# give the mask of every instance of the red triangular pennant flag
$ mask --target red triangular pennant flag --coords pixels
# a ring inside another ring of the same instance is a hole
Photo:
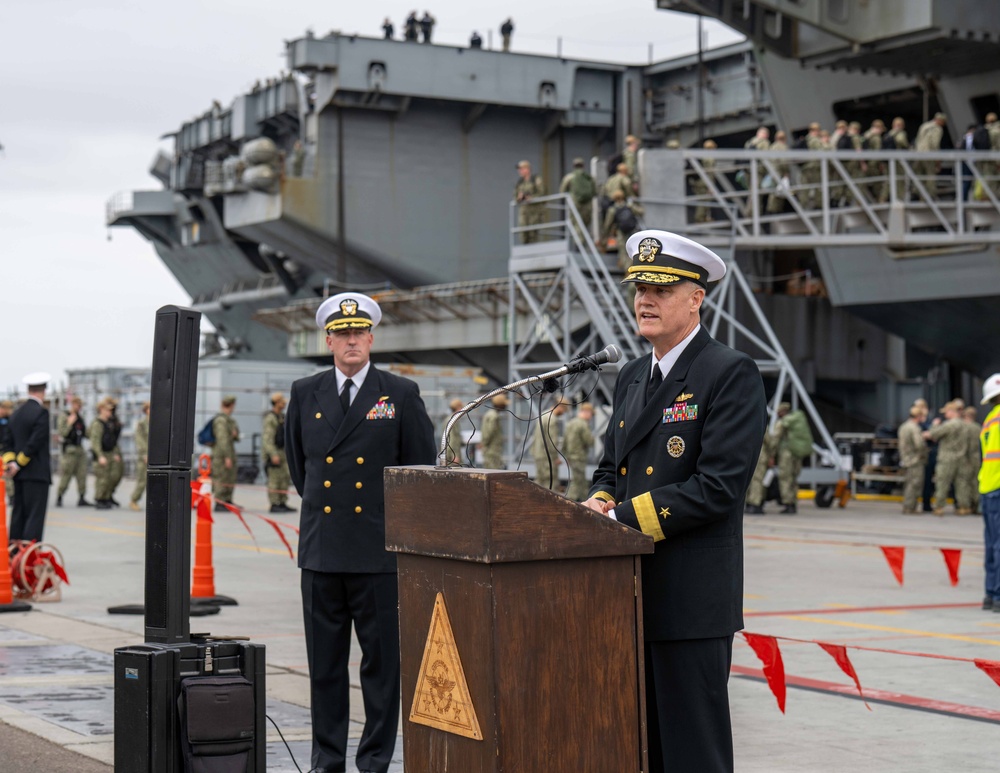
[[[988,660],[975,659],[974,662],[977,667],[985,673],[1000,687],[1000,662]]]
[[[852,678],[865,705],[870,712],[872,710],[868,703],[864,701],[863,692],[857,675],[844,646],[817,642],[817,644],[833,657],[836,663],[846,675]]]
[[[901,587],[903,584],[903,566],[905,554],[905,547],[891,546],[880,546],[881,549],[896,579]]]
[[[961,550],[957,549],[941,548],[940,550],[944,558],[948,570],[950,582],[953,587],[959,583],[958,570],[961,558]]]
[[[763,664],[763,671],[770,689],[776,698],[780,712],[785,713],[786,686],[783,662],[777,640],[772,636],[749,633],[745,631],[741,633]]]

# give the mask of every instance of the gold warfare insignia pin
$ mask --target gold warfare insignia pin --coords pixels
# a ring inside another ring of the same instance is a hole
[[[662,245],[660,241],[651,237],[647,237],[639,243],[638,261],[646,263],[650,263],[654,262],[656,256],[662,249]]]
[[[685,441],[680,437],[675,435],[669,438],[667,442],[667,451],[670,456],[674,458],[678,458],[682,456],[686,448]]]
[[[693,394],[689,393],[683,393],[676,398],[675,402],[684,402],[693,398]]]
[[[341,302],[340,306],[342,314],[345,316],[352,316],[356,315],[358,307],[358,303],[350,298]]]

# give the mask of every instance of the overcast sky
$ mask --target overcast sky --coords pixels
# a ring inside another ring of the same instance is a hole
[[[160,188],[147,170],[159,147],[172,148],[157,138],[209,109],[214,98],[227,107],[236,95],[285,68],[283,39],[299,38],[309,26],[320,36],[332,30],[380,36],[383,17],[390,16],[400,34],[404,17],[415,7],[409,2],[356,3],[310,0],[280,4],[261,0],[176,0],[167,3],[117,0],[11,0],[5,3],[0,26],[0,275],[0,323],[4,328],[0,353],[0,394],[17,389],[24,374],[44,369],[62,383],[67,368],[149,365],[155,309],[167,304],[187,304],[190,299],[159,261],[151,245],[129,228],[105,229],[104,204],[115,191]],[[433,41],[466,46],[473,29],[499,43],[498,25],[510,14],[515,26],[512,49],[554,55],[561,36],[563,55],[630,63],[646,63],[651,43],[656,61],[696,50],[695,17],[655,10],[655,0],[577,3],[511,0],[488,11],[486,4],[439,0],[426,7],[437,20]],[[707,46],[719,46],[739,39],[729,28],[706,20]]]

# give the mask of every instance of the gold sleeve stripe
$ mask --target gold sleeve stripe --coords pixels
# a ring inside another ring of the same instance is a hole
[[[19,467],[24,467],[32,460],[23,453],[18,453],[15,460]]]
[[[14,452],[10,452],[3,454],[2,459],[3,463],[5,464],[15,460],[15,456]]]
[[[594,497],[606,502],[610,502],[614,501],[614,496],[606,492],[600,491],[593,495]]]
[[[651,494],[647,492],[631,500],[635,511],[640,528],[642,532],[653,537],[654,542],[664,540],[665,536],[660,525],[655,506],[653,502]]]

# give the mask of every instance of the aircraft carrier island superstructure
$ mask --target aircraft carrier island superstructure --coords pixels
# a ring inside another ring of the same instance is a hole
[[[849,431],[900,418],[901,407],[920,392],[933,401],[974,392],[976,380],[1000,368],[1000,356],[983,342],[997,339],[1000,224],[996,151],[951,151],[967,126],[1000,109],[1000,8],[967,0],[898,1],[658,0],[659,7],[714,16],[748,36],[746,42],[645,65],[630,65],[339,35],[306,36],[287,42],[288,71],[177,129],[174,156],[159,155],[151,170],[163,188],[115,195],[108,203],[107,223],[134,227],[145,237],[218,331],[219,344],[229,356],[268,360],[325,356],[311,319],[322,295],[348,287],[376,294],[386,311],[374,359],[429,364],[476,364],[498,384],[572,354],[615,342],[634,352],[626,306],[614,280],[615,257],[599,252],[565,195],[546,199],[551,218],[535,244],[522,244],[511,197],[519,159],[528,159],[553,193],[576,157],[585,157],[599,181],[628,133],[642,138],[639,166],[646,223],[703,240],[741,268],[753,296],[729,299],[752,355],[770,327],[828,423]],[[919,125],[940,109],[949,116],[941,152],[885,151],[868,155],[863,176],[851,151],[748,151],[742,146],[761,124],[798,138],[813,120],[832,129],[835,120],[905,119],[911,143]],[[816,182],[799,171],[822,155]],[[775,192],[785,200],[776,212],[766,205]],[[705,138],[715,139],[718,150],[700,149]],[[981,197],[962,195],[970,182]]]

